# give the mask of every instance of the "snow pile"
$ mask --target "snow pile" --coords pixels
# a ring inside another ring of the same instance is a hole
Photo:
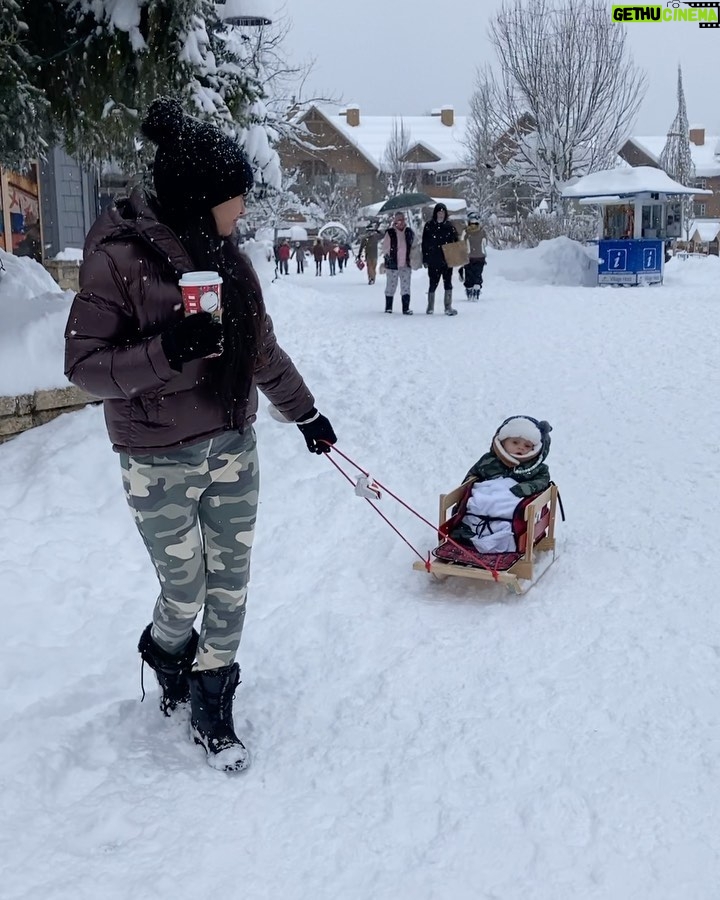
[[[249,257],[260,279],[264,290],[272,279],[274,274],[274,255],[272,237],[270,240],[256,237],[257,238],[244,241],[240,247],[241,251]],[[269,234],[273,235],[271,229]]]
[[[43,266],[28,257],[18,257],[0,249],[0,262],[5,271],[0,270],[0,300],[18,304],[42,294],[49,293],[63,293],[57,283]]]
[[[83,259],[83,249],[73,248],[65,248],[54,257],[54,260],[61,261],[76,261],[81,262]]]
[[[546,285],[587,286],[597,286],[597,247],[593,245],[583,245],[566,237],[559,237],[540,243],[536,248],[505,250],[501,252],[489,251],[487,273],[497,274],[510,281],[527,282]]]
[[[36,390],[68,386],[63,371],[64,347],[64,330],[74,292],[62,290],[42,266],[29,258],[22,258],[0,251],[0,259],[6,272],[0,279],[0,396],[12,396],[23,393],[31,393]]]
[[[686,287],[701,287],[706,291],[708,281],[712,279],[720,280],[720,258],[714,255],[702,256],[690,256],[676,255],[665,265],[664,274],[664,282],[668,285],[676,285]]]

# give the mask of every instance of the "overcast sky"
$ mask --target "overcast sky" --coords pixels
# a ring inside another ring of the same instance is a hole
[[[445,104],[452,104],[460,115],[467,113],[477,66],[494,59],[487,37],[488,23],[502,0],[413,0],[403,3],[392,0],[359,0],[329,4],[314,0],[286,0],[284,10],[292,25],[286,44],[295,61],[316,59],[304,95],[331,94],[346,103],[355,102],[370,115],[418,115]],[[627,29],[634,62],[647,73],[649,84],[634,130],[634,134],[665,134],[675,114],[677,65],[681,63],[690,123],[704,125],[708,133],[720,134],[720,113],[714,86],[720,58],[720,29],[700,29],[696,23],[649,23],[612,26]],[[272,7],[275,0],[261,0]],[[608,1],[608,22],[612,4]]]

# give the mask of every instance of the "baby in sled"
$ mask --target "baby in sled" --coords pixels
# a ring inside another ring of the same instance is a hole
[[[549,453],[551,426],[545,421],[539,421],[528,416],[513,416],[503,421],[493,437],[490,452],[486,453],[473,465],[464,478],[464,482],[474,480],[461,521],[450,532],[450,537],[462,543],[470,544],[480,553],[506,553],[517,550],[513,524],[513,518],[519,503],[526,498],[546,490],[550,484],[550,473],[545,461]]]

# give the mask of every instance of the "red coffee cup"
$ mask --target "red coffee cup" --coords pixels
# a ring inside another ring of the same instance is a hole
[[[202,311],[209,312],[218,319],[221,317],[221,295],[223,280],[217,272],[209,271],[193,271],[183,274],[179,282],[182,294],[183,303],[186,314],[194,314]]]

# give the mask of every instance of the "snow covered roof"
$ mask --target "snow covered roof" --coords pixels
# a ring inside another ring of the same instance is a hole
[[[417,164],[419,168],[431,167],[436,171],[462,168],[467,149],[463,143],[465,137],[468,117],[453,115],[453,126],[443,125],[440,115],[408,116],[371,116],[360,112],[358,126],[348,125],[347,117],[336,107],[316,106],[338,131],[381,171],[383,164],[383,158],[395,127],[402,124],[409,138],[410,151],[419,144],[438,158],[437,162]]]
[[[694,220],[689,223],[688,233],[693,241],[710,242],[715,240],[720,232],[720,219],[706,219],[704,220]]]
[[[578,198],[585,197],[605,197],[609,195],[628,196],[648,192],[654,192],[670,194],[712,194],[712,191],[686,187],[671,179],[663,170],[648,166],[621,168],[599,171],[582,177],[561,192],[564,197]]]
[[[693,162],[695,166],[697,177],[709,177],[720,176],[720,136],[705,135],[704,144],[700,147],[690,141],[690,149]],[[629,139],[658,163],[666,142],[666,136],[634,136]]]

